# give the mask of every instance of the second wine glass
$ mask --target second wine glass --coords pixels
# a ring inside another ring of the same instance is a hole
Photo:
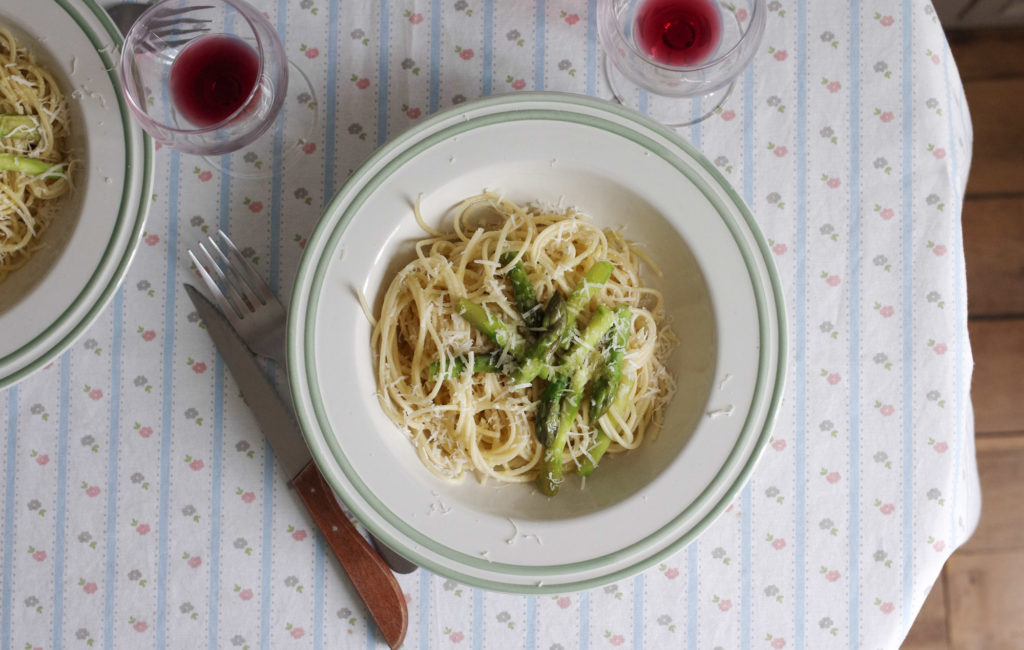
[[[765,27],[765,0],[738,0],[728,3],[720,3],[713,0],[599,0],[597,22],[604,58],[605,78],[616,99],[624,105],[636,109],[669,126],[682,126],[701,121],[715,112],[729,96],[735,79],[749,63],[759,44]]]

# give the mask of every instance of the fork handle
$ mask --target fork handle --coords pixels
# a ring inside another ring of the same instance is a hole
[[[315,522],[365,604],[385,640],[391,648],[398,648],[405,638],[408,624],[408,612],[405,598],[393,573],[346,516],[338,504],[329,485],[314,462],[310,462],[292,479],[292,486],[297,492],[311,514]]]

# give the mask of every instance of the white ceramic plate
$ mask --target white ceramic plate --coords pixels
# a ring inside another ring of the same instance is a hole
[[[672,132],[618,106],[580,96],[538,93],[487,98],[437,115],[379,150],[336,195],[310,238],[300,266],[289,316],[288,348],[292,392],[305,437],[326,478],[360,521],[395,550],[434,572],[483,588],[524,593],[555,593],[595,586],[636,572],[685,547],[733,501],[764,448],[783,391],[786,330],[779,282],[764,240],[740,198],[706,160]],[[634,452],[606,459],[582,488],[575,477],[551,500],[529,485],[502,486],[469,480],[457,486],[439,482],[422,466],[405,436],[383,415],[376,398],[369,325],[355,297],[360,289],[375,310],[396,270],[411,258],[411,242],[423,237],[412,216],[411,203],[421,194],[424,218],[437,224],[450,205],[488,187],[518,201],[541,200],[578,206],[602,226],[623,226],[625,237],[642,245],[664,274],[645,281],[664,292],[668,319],[681,342],[668,363],[681,388],[666,412],[662,433]]]
[[[120,35],[105,13],[91,0],[4,0],[0,5],[0,21],[54,74],[69,99],[71,126],[71,155],[79,162],[74,169],[75,190],[54,206],[50,226],[42,236],[43,248],[35,253],[27,265],[10,275],[0,286],[0,383],[0,389],[13,384],[54,359],[96,318],[120,284],[139,241],[148,207],[152,172],[152,145],[147,136],[133,124],[122,96],[116,72]]]

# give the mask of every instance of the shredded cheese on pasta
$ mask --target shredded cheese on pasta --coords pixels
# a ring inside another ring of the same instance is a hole
[[[64,194],[70,187],[65,160],[66,156],[65,145],[68,133],[67,102],[52,74],[37,64],[32,53],[17,43],[9,31],[0,26],[0,114],[30,117],[39,135],[31,140],[20,137],[17,129],[6,137],[0,137],[0,153],[50,163],[48,171],[41,174],[29,174],[18,171],[0,171],[0,282],[12,271],[24,265],[39,246],[38,237],[48,224],[47,210],[43,209],[45,203]]]
[[[640,274],[641,256],[618,232],[598,228],[578,211],[536,206],[521,206],[491,192],[468,198],[453,209],[451,232],[427,228],[416,203],[413,214],[430,236],[415,243],[416,258],[396,274],[387,289],[378,319],[372,324],[371,345],[376,359],[377,395],[382,409],[410,438],[422,462],[436,476],[456,483],[469,475],[506,482],[534,481],[545,449],[534,434],[534,420],[543,382],[516,387],[505,373],[472,373],[473,356],[492,353],[494,346],[459,315],[458,299],[469,298],[509,323],[521,323],[505,274],[521,259],[542,305],[557,291],[567,295],[597,260],[608,260],[615,266],[611,277],[594,299],[594,304],[628,305],[633,315],[623,367],[623,383],[631,386],[624,410],[603,415],[599,424],[612,441],[608,454],[634,449],[661,426],[661,411],[676,387],[664,363],[676,340],[662,321],[662,295],[642,284]],[[584,401],[571,430],[565,456],[567,467],[582,462],[596,435]],[[446,368],[459,356],[468,358],[465,373],[431,379],[429,365],[440,360]],[[499,260],[505,251],[519,251],[515,259],[503,266]],[[515,360],[501,358],[498,366]]]

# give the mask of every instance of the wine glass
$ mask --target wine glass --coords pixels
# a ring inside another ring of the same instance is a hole
[[[598,31],[603,50],[605,76],[617,102],[645,113],[663,124],[675,127],[696,123],[713,114],[729,96],[736,78],[748,64],[759,44],[764,31],[766,16],[765,0],[738,0],[720,3],[715,0],[598,0]]]
[[[291,82],[314,96],[307,77],[288,60],[275,28],[263,14],[243,0],[160,0],[143,13],[127,33],[120,60],[120,78],[132,113],[145,130],[158,142],[183,153],[203,155],[215,166],[222,167],[214,156],[252,148],[270,151],[276,135],[291,151],[306,141],[316,121],[316,102],[307,100],[307,113],[286,121],[280,129],[271,129],[282,110]],[[273,172],[271,164],[247,170],[242,164],[221,170],[234,175],[265,175]],[[312,104],[312,117],[308,113],[308,105]]]

